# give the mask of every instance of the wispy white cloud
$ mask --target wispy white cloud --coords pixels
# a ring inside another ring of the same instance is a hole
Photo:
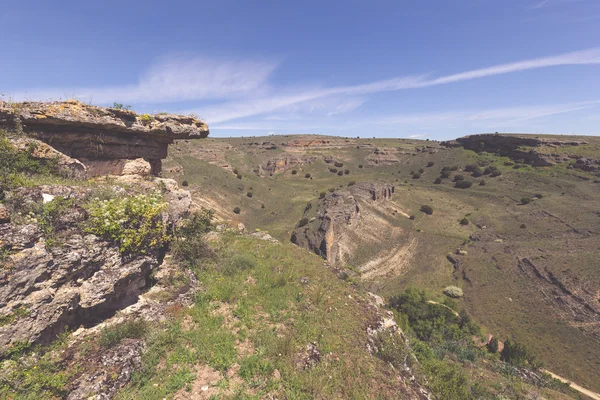
[[[321,89],[245,101],[234,101],[212,107],[198,109],[193,111],[213,122],[220,122],[267,113],[296,104],[336,95],[364,95],[381,92],[421,88],[453,83],[498,75],[554,66],[596,64],[600,64],[600,47],[586,50],[504,64],[430,79],[426,75],[397,78],[352,86],[344,86]]]
[[[137,82],[129,85],[92,88],[56,88],[44,90],[25,90],[8,94],[16,100],[33,99],[58,99],[66,93],[76,98],[101,104],[107,104],[117,101],[124,103],[165,104],[188,101],[213,102],[218,104],[192,108],[187,111],[196,113],[212,124],[230,121],[246,117],[276,113],[274,117],[285,118],[299,113],[333,115],[351,111],[361,106],[370,94],[436,86],[493,76],[555,66],[600,64],[600,47],[586,50],[504,64],[437,77],[421,75],[398,77],[363,84],[305,89],[292,89],[275,85],[270,77],[279,64],[272,61],[221,59],[202,57],[173,57],[163,59],[144,73]]]
[[[58,88],[23,90],[10,94],[14,100],[42,100],[63,98],[67,94],[72,97],[101,104],[111,103],[115,101],[131,103],[139,102],[156,103],[166,103],[192,100],[241,98],[251,95],[262,95],[269,88],[268,77],[279,64],[271,61],[235,60],[228,60],[200,57],[185,57],[181,56],[165,58],[149,68],[140,78],[138,82],[130,85],[89,88]]]
[[[553,7],[587,1],[585,0],[538,0],[532,4],[529,8],[535,10],[535,9],[539,9]]]

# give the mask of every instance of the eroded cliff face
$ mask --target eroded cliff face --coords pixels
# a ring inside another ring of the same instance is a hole
[[[344,253],[342,238],[346,235],[347,231],[355,229],[361,218],[361,202],[380,202],[390,200],[394,192],[394,186],[390,184],[362,183],[353,186],[348,189],[340,190],[325,196],[319,206],[316,215],[309,220],[307,224],[296,227],[292,234],[291,241],[299,246],[309,249],[333,263],[337,262]],[[309,214],[310,208],[305,209],[305,216]]]
[[[535,166],[549,166],[562,161],[563,155],[541,152],[539,148],[542,146],[552,147],[565,146],[578,146],[587,143],[584,141],[571,140],[565,141],[545,138],[527,137],[509,134],[479,134],[459,138],[454,141],[443,142],[442,145],[449,147],[462,147],[468,150],[479,152],[484,152],[495,153],[501,156],[506,156],[518,162],[523,162]]]
[[[48,144],[58,151],[69,157],[77,159],[86,166],[86,177],[110,174],[117,174],[125,168],[126,160],[142,159],[146,161],[152,174],[159,174],[161,167],[161,160],[167,156],[168,145],[179,139],[205,138],[210,133],[207,124],[195,117],[167,114],[137,114],[133,111],[92,106],[72,100],[64,102],[53,102],[49,103],[35,102],[14,103],[0,102],[0,128],[24,133]]]

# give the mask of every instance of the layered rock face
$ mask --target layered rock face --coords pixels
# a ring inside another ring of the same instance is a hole
[[[271,175],[282,172],[288,169],[299,165],[303,165],[310,164],[316,161],[316,157],[307,155],[299,156],[287,153],[285,153],[278,156],[266,160],[264,164],[258,169],[258,173],[261,175],[265,173]]]
[[[299,246],[309,249],[332,262],[336,262],[340,240],[346,229],[350,229],[360,221],[361,208],[360,201],[367,201],[374,202],[390,200],[394,192],[394,186],[390,184],[362,183],[345,190],[338,191],[326,196],[320,205],[316,215],[307,225],[297,227],[292,234],[291,241]],[[307,208],[305,216],[311,209]]]
[[[144,159],[153,174],[159,174],[161,167],[161,160],[167,156],[167,147],[176,139],[206,138],[209,133],[207,124],[194,117],[168,114],[137,114],[133,111],[92,106],[75,101],[45,103],[34,102],[14,103],[0,102],[0,128],[16,131],[21,131],[46,143],[65,155],[80,160],[86,167],[86,177],[117,173],[125,168],[126,160]]]
[[[0,322],[0,356],[15,343],[24,342],[33,344],[50,342],[66,328],[88,327],[96,324],[111,316],[116,312],[136,302],[139,296],[150,286],[151,275],[162,263],[162,254],[158,251],[132,257],[123,257],[117,245],[85,232],[86,211],[80,206],[91,194],[91,188],[56,185],[43,185],[37,187],[17,189],[9,194],[8,201],[27,209],[59,197],[70,199],[72,203],[55,222],[55,235],[60,245],[50,247],[44,234],[42,222],[37,219],[19,220],[9,217],[0,222],[0,248],[10,250],[11,254],[0,269]],[[129,178],[130,182],[146,193],[161,187],[168,206],[162,217],[163,221],[171,225],[189,214],[191,202],[190,192],[179,189],[174,181],[167,179],[158,179],[152,182],[139,178]],[[111,189],[117,195],[128,195],[122,187],[115,186]]]
[[[581,141],[563,141],[559,140],[530,137],[522,137],[517,135],[495,134],[480,134],[459,138],[454,141],[444,142],[441,144],[450,147],[461,147],[478,152],[485,152],[496,153],[501,156],[506,156],[518,161],[521,161],[536,166],[548,166],[553,165],[556,161],[552,155],[539,152],[535,147],[546,146],[552,147],[563,146],[576,146],[588,143]]]

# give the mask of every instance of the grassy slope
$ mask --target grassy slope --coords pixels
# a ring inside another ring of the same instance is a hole
[[[413,222],[395,221],[402,216],[390,214],[386,217],[405,228],[404,239],[417,239],[417,256],[411,259],[410,268],[395,276],[381,278],[369,283],[369,287],[384,295],[391,295],[407,285],[417,285],[438,293],[447,284],[458,284],[467,292],[463,304],[489,331],[502,337],[515,336],[537,351],[550,368],[598,391],[600,348],[598,342],[562,320],[535,289],[535,282],[530,282],[516,271],[515,256],[531,256],[529,248],[545,249],[547,267],[560,274],[566,264],[571,273],[597,287],[600,283],[595,260],[598,253],[597,238],[568,240],[559,233],[568,229],[536,214],[535,210],[545,210],[581,229],[594,230],[597,225],[596,204],[598,185],[575,177],[590,175],[583,172],[566,170],[565,166],[513,169],[502,164],[507,159],[455,149],[430,154],[426,152],[400,156],[401,163],[388,167],[358,168],[373,149],[357,149],[355,144],[371,143],[375,146],[411,148],[434,144],[419,141],[360,139],[342,149],[310,150],[306,153],[321,157],[315,163],[297,168],[298,174],[293,176],[289,170],[269,178],[261,178],[252,173],[253,168],[281,150],[250,153],[241,144],[255,139],[210,139],[215,143],[225,142],[238,150],[225,152],[224,158],[243,173],[242,181],[220,167],[194,158],[194,146],[212,146],[210,141],[193,142],[173,152],[165,166],[178,165],[184,168],[184,175],[173,175],[179,180],[187,179],[197,196],[212,197],[225,212],[238,205],[243,211],[237,218],[249,228],[266,230],[282,241],[288,240],[294,225],[302,216],[306,203],[312,201],[315,205],[319,192],[334,187],[345,187],[350,180],[391,182],[398,185],[390,208],[395,207],[418,218]],[[485,178],[487,186],[476,185],[466,190],[454,189],[448,179],[441,186],[432,183],[442,166],[461,165],[484,159],[491,161],[503,171],[503,177]],[[459,247],[471,234],[480,230],[473,223],[486,226],[487,232],[503,237],[503,245],[493,241],[477,246],[468,246],[469,255],[461,260],[473,284],[455,275],[445,256]],[[329,166],[322,161],[322,155],[333,155],[351,171],[350,175],[338,176],[327,171]],[[588,155],[600,155],[600,145],[587,137],[591,144],[577,147],[576,152]],[[518,205],[520,198],[543,192],[544,198],[525,206]],[[434,215],[426,216],[417,211],[422,204],[431,204],[435,210]],[[426,169],[420,180],[411,179],[410,170]],[[507,247],[512,249],[514,255],[493,261],[494,254],[504,254]],[[457,224],[465,215],[473,222],[465,227]],[[382,249],[392,249],[396,243],[381,243]],[[251,186],[254,195],[251,199],[245,196]],[[434,168],[424,168],[428,161],[435,162]],[[312,175],[312,180],[303,178],[306,171]],[[270,137],[271,142],[290,140]],[[573,149],[551,149],[555,153]],[[528,226],[525,230],[518,228],[523,222]]]

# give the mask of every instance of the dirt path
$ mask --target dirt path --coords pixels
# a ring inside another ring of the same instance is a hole
[[[600,400],[600,394],[596,393],[570,381],[556,374],[544,369],[541,369],[541,371],[549,374],[554,378],[564,383],[568,383],[572,389],[573,389],[587,396],[592,399],[596,400]]]
[[[458,317],[460,317],[459,313],[457,312],[453,309],[447,306],[446,305],[439,302],[433,301],[434,300],[429,300],[428,303],[432,304],[436,304],[446,308],[450,310],[454,314]]]
[[[373,278],[387,275],[392,273],[397,275],[402,271],[407,269],[410,261],[414,257],[416,250],[417,242],[416,238],[412,238],[406,245],[393,250],[385,256],[371,260],[368,263],[361,267],[362,274],[362,278],[367,280]]]

